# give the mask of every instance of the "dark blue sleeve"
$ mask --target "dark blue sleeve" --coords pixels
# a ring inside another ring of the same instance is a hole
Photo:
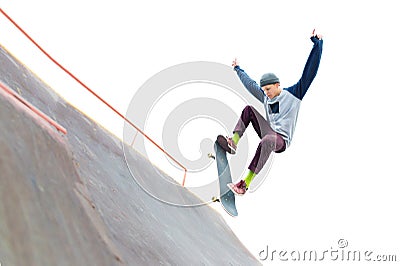
[[[263,103],[264,102],[265,94],[261,87],[253,80],[247,75],[247,73],[238,66],[235,66],[234,70],[235,70],[238,76],[245,87],[251,94],[261,102]]]
[[[317,73],[319,66],[321,58],[323,44],[323,40],[319,40],[319,39],[315,37],[311,37],[311,40],[314,44],[307,61],[301,77],[299,81],[294,85],[286,89],[292,94],[299,99],[302,100],[311,84]]]

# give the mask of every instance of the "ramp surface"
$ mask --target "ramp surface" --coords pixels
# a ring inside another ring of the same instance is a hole
[[[0,80],[37,108],[68,130],[68,135],[62,135],[12,97],[4,93],[0,93],[0,261],[2,265],[209,265],[255,265],[260,263],[244,247],[219,214],[207,206],[193,207],[180,207],[166,204],[149,195],[134,181],[125,162],[121,144],[119,140],[64,101],[4,49],[0,47]],[[158,170],[144,157],[132,150],[128,152],[135,167],[131,170],[137,178],[151,178]],[[200,200],[185,189],[177,185],[175,191],[166,191],[154,184],[159,193],[167,193],[192,203]]]

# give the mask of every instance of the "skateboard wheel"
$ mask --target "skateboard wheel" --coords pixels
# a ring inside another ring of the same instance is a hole
[[[208,157],[215,160],[215,156],[211,153],[208,153]]]

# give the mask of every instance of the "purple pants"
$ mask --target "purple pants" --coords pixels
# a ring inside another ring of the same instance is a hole
[[[254,107],[250,106],[246,106],[243,110],[240,118],[234,130],[241,138],[251,121],[253,127],[261,140],[256,151],[255,155],[250,164],[248,168],[250,170],[257,174],[259,173],[267,161],[271,153],[274,152],[279,153],[285,151],[286,145],[284,140],[281,135],[275,132],[271,127],[269,123]]]

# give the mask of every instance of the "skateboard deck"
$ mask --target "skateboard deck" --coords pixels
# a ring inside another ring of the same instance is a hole
[[[230,169],[225,150],[216,142],[214,144],[215,155],[217,164],[218,176],[219,180],[220,196],[219,200],[222,206],[227,213],[232,216],[238,216],[238,214],[235,203],[235,194],[228,188],[227,184],[232,182],[231,174]]]

